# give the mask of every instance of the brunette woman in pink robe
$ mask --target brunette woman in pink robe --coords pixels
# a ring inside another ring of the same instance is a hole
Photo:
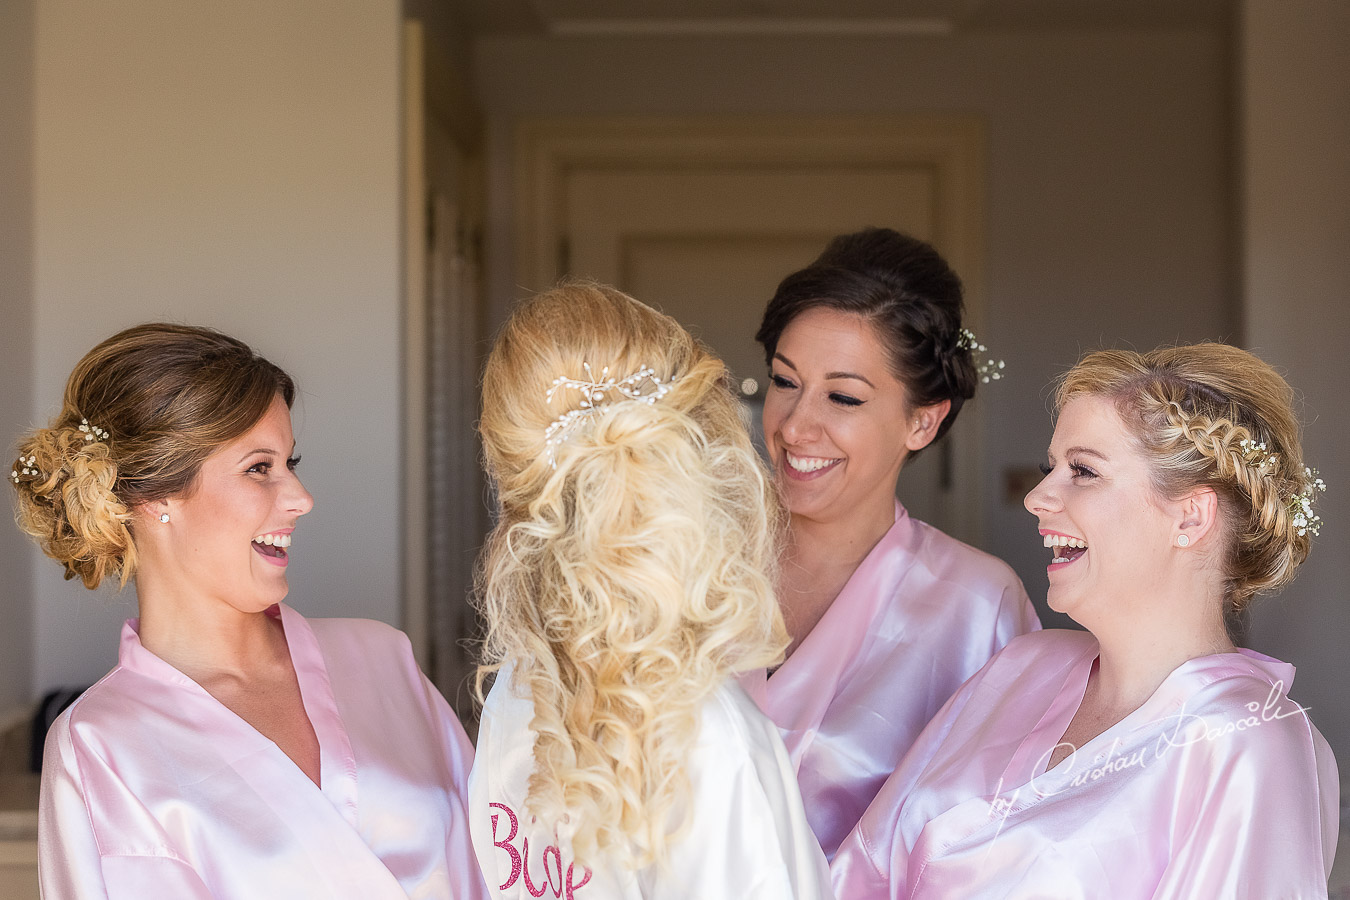
[[[1239,621],[1253,595],[1285,586],[1307,554],[1320,524],[1312,507],[1322,483],[1304,464],[1290,388],[1276,372],[1246,351],[1207,343],[1143,354],[1115,350],[1091,354],[1069,373],[1057,393],[1058,418],[1043,481],[1025,499],[1052,556],[1048,604],[1088,628],[1087,633],[1053,630],[1017,638],[962,687],[925,730],[836,855],[831,872],[840,898],[1173,898],[1325,898],[1338,832],[1339,783],[1335,759],[1306,711],[1290,698],[1294,666],[1236,646],[1227,626]]]
[[[763,417],[766,444],[791,516],[779,596],[792,642],[786,662],[766,678],[763,672],[746,680],[746,687],[781,730],[796,768],[808,819],[827,856],[831,856],[924,726],[954,691],[1011,638],[1040,627],[1020,580],[1006,564],[910,517],[894,496],[901,469],[908,460],[945,434],[982,377],[972,351],[980,349],[962,323],[962,290],[957,277],[930,245],[890,230],[871,229],[835,238],[815,263],[783,280],[768,306],[758,333],[772,374]]]
[[[297,478],[290,409],[295,390],[291,377],[240,342],[206,328],[146,324],[116,334],[90,351],[71,374],[59,416],[24,437],[9,478],[17,492],[19,522],[66,571],[92,589],[105,579],[135,580],[140,615],[123,628],[118,664],[56,720],[45,744],[39,818],[39,880],[46,900],[229,898],[483,898],[487,894],[472,848],[463,797],[473,752],[459,721],[414,663],[407,637],[380,622],[341,619],[308,621],[284,604],[293,533],[314,502]]]

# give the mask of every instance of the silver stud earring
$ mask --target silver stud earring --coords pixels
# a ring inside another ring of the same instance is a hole
[[[166,524],[170,521],[170,517],[167,512],[160,515],[159,520],[162,523],[166,523]]]
[[[1177,546],[1181,548],[1187,548],[1190,542],[1189,536],[1183,533],[1184,534],[1179,534],[1176,540]]]

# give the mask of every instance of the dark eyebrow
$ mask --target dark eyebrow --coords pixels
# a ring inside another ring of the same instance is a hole
[[[832,372],[826,374],[826,380],[845,379],[851,379],[860,381],[875,389],[875,385],[862,375],[845,372]]]
[[[825,374],[826,380],[847,379],[851,379],[860,381],[875,389],[875,385],[869,380],[863,376],[858,374],[846,372],[837,371]],[[775,352],[774,358],[779,360],[795,371],[797,370],[796,366],[786,357],[780,353]]]

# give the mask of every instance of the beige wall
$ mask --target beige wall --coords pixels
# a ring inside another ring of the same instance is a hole
[[[132,0],[93,4],[72,0],[45,0],[37,5],[34,206],[33,360],[34,398],[21,420],[48,416],[57,409],[65,376],[85,350],[116,329],[154,318],[213,325],[245,339],[296,376],[302,390],[294,414],[304,479],[318,503],[296,532],[290,601],[305,613],[398,619],[400,396],[399,6],[396,0],[236,0],[226,3]],[[35,561],[35,689],[94,680],[114,662],[118,625],[131,603],[64,583],[53,563]],[[2,424],[7,435],[21,424],[8,411]]]
[[[34,9],[32,0],[14,0],[0,4],[0,96],[0,422],[5,427],[0,436],[0,465],[6,478],[13,458],[10,449],[20,424],[29,421],[33,381],[32,238],[33,64]],[[32,553],[25,538],[5,521],[0,521],[0,583],[3,587],[5,627],[0,629],[0,719],[11,706],[28,702],[32,679]],[[10,509],[9,485],[4,486],[6,497],[0,508]]]
[[[1299,670],[1292,696],[1303,704],[1338,752],[1344,773],[1350,754],[1350,699],[1347,695],[1345,639],[1350,633],[1350,607],[1346,594],[1350,578],[1350,422],[1346,415],[1346,399],[1350,394],[1350,370],[1345,363],[1350,342],[1350,67],[1350,5],[1340,0],[1246,0],[1241,47],[1244,240],[1242,266],[1246,344],[1285,372],[1304,402],[1305,456],[1324,473],[1330,488],[1317,502],[1326,524],[1297,580],[1283,595],[1256,609],[1253,646],[1297,664]]]
[[[942,38],[836,39],[494,39],[477,43],[474,74],[483,108],[488,111],[490,156],[489,286],[498,317],[519,293],[512,269],[512,127],[523,116],[796,113],[974,112],[988,123],[987,268],[989,328],[981,338],[1007,361],[1011,374],[965,414],[986,415],[985,524],[988,548],[1017,567],[1033,597],[1044,597],[1046,555],[1019,500],[1003,502],[1000,473],[1009,466],[1033,467],[1043,459],[1051,430],[1045,388],[1087,348],[1233,337],[1237,305],[1231,289],[1229,63],[1224,36],[1197,32],[1013,33]]]

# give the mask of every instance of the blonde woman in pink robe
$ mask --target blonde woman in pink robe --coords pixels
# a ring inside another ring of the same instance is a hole
[[[871,229],[835,238],[815,263],[783,280],[765,312],[757,339],[763,344],[772,377],[762,416],[766,443],[791,518],[779,596],[792,642],[786,662],[773,673],[750,676],[745,686],[782,732],[796,769],[809,821],[828,857],[834,852],[921,730],[953,692],[1011,638],[1041,627],[1021,583],[1008,565],[909,516],[894,496],[904,463],[945,434],[980,380],[996,377],[997,371],[982,373],[973,353],[983,349],[963,326],[961,282],[930,245],[890,230]]]
[[[90,351],[71,374],[60,415],[24,437],[10,479],[17,492],[19,522],[66,571],[92,589],[106,579],[135,580],[140,614],[123,628],[118,665],[63,713],[49,732],[44,755],[39,820],[39,879],[46,900],[330,898],[484,897],[487,893],[472,850],[462,794],[473,753],[458,719],[416,666],[407,637],[382,623],[358,620],[306,620],[284,604],[293,532],[314,501],[297,478],[290,409],[295,390],[291,377],[238,341],[205,328],[145,324],[116,334]]]
[[[1247,352],[1223,345],[1208,344],[1139,353],[1111,350],[1091,354],[1069,373],[1057,393],[1058,416],[1045,479],[1025,498],[1049,549],[1049,604],[1086,627],[1088,632],[1048,631],[1015,639],[959,691],[926,729],[834,858],[832,870],[837,896],[850,898],[1173,898],[1325,898],[1338,832],[1338,774],[1329,746],[1290,693],[1294,666],[1236,646],[1230,632],[1255,594],[1284,587],[1307,555],[1320,523],[1311,507],[1322,483],[1304,464],[1290,387],[1272,369]]]

